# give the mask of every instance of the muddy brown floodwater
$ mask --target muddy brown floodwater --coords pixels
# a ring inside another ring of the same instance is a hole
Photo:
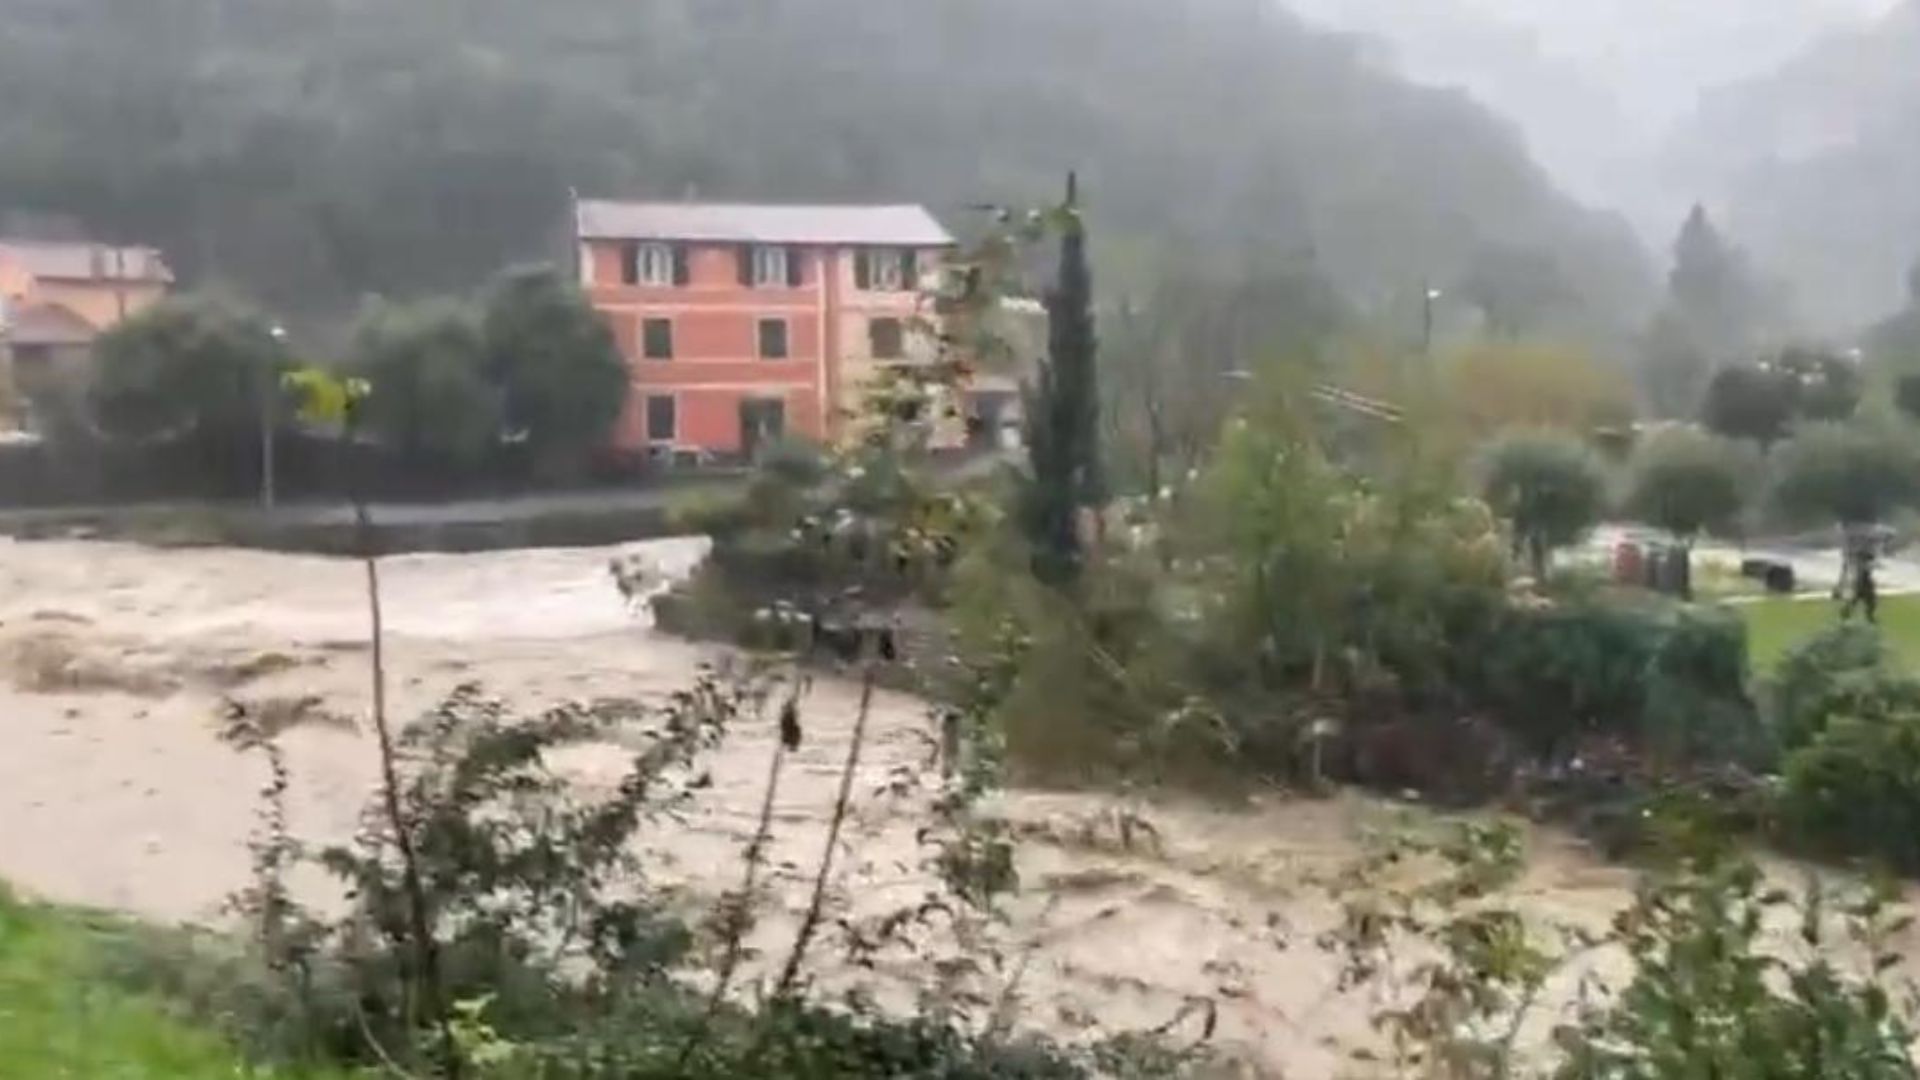
[[[367,709],[366,618],[358,563],[228,550],[160,550],[120,544],[0,541],[0,878],[40,898],[126,910],[154,920],[221,924],[223,899],[242,884],[263,766],[224,747],[215,735],[223,698],[288,709],[315,699],[348,716]],[[1107,796],[1011,792],[1002,803],[1019,830],[1022,889],[1002,936],[1020,1022],[1070,1038],[1161,1025],[1201,999],[1219,1007],[1215,1043],[1262,1075],[1333,1076],[1342,1070],[1337,1041],[1363,1038],[1368,1001],[1335,992],[1336,964],[1313,945],[1335,910],[1313,884],[1355,858],[1357,829],[1389,820],[1397,809],[1356,797],[1316,802],[1260,801],[1232,810],[1174,803],[1126,804]],[[685,686],[717,651],[656,634],[627,608],[607,573],[610,558],[640,556],[666,576],[684,573],[704,554],[704,542],[679,539],[609,549],[399,557],[382,561],[394,716],[411,717],[467,681],[528,709],[583,697],[659,694]],[[880,793],[896,769],[922,764],[928,745],[924,704],[903,695],[879,693],[836,893],[839,910],[858,917],[909,903],[929,886],[914,841],[924,803]],[[821,678],[807,703],[807,743],[788,766],[776,807],[772,879],[754,944],[777,960],[804,905],[850,735],[859,690],[847,680]],[[685,820],[648,835],[650,875],[691,906],[739,882],[741,851],[755,826],[774,734],[759,722],[741,725],[712,762],[715,783]],[[370,737],[353,729],[313,725],[286,734],[294,831],[311,839],[350,835],[378,770]],[[1520,902],[1545,916],[1599,926],[1629,899],[1630,875],[1597,862],[1566,836],[1534,829]],[[928,980],[928,972],[895,966],[859,974],[830,942],[816,951],[828,986],[874,980],[884,1000]],[[563,765],[588,786],[617,778],[624,757],[612,747],[572,754]],[[1123,810],[1151,821],[1158,841],[1123,846],[1118,825]],[[322,903],[326,882],[301,882]]]

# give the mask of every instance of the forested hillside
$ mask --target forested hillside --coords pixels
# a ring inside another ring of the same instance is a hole
[[[1888,313],[1904,302],[1907,271],[1920,255],[1920,59],[1920,2],[1910,1],[1864,30],[1829,38],[1770,76],[1733,86],[1711,97],[1671,150],[1677,174],[1726,205],[1733,230],[1768,265],[1793,279],[1804,317],[1826,327],[1851,329]]]
[[[1641,305],[1648,275],[1626,229],[1557,195],[1506,126],[1457,94],[1413,88],[1372,67],[1341,39],[1309,30],[1266,0],[913,0],[541,0],[0,0],[0,205],[14,229],[72,227],[163,244],[188,280],[224,279],[281,308],[321,315],[346,309],[365,293],[403,294],[468,286],[504,262],[560,250],[568,188],[599,194],[758,199],[921,199],[964,226],[963,206],[983,201],[1033,202],[1053,196],[1069,166],[1087,176],[1109,270],[1146,272],[1176,250],[1227,267],[1310,259],[1365,308],[1385,309],[1515,248],[1552,259],[1586,311],[1614,318]]]

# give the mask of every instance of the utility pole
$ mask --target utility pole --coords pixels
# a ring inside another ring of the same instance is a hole
[[[1423,323],[1422,346],[1423,356],[1432,357],[1435,325],[1435,303],[1444,297],[1444,293],[1430,284],[1423,284]]]
[[[276,506],[275,449],[276,405],[279,389],[275,384],[279,356],[284,349],[287,333],[281,325],[275,324],[268,331],[274,343],[274,357],[263,370],[260,393],[261,469],[261,483],[260,500],[262,509],[270,513]]]

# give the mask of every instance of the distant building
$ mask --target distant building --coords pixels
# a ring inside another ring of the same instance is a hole
[[[849,437],[865,381],[888,366],[930,361],[938,348],[927,326],[922,293],[955,245],[952,237],[923,207],[906,205],[816,206],[582,201],[575,212],[581,282],[614,331],[631,372],[629,399],[616,441],[619,449],[663,455],[689,453],[741,457],[789,433],[825,443]]]
[[[159,252],[150,248],[0,239],[0,373],[18,386],[31,382],[39,373],[60,367],[67,358],[83,359],[99,334],[162,299],[172,285],[173,276]]]

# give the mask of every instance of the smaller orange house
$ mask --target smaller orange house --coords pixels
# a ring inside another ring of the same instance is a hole
[[[60,308],[100,332],[162,299],[174,281],[173,275],[158,250],[144,247],[113,247],[82,243],[59,243],[0,239],[0,297],[11,309]]]
[[[581,201],[575,209],[581,283],[613,331],[630,370],[629,396],[614,443],[622,451],[655,455],[751,456],[755,449],[788,434],[823,442],[841,438],[861,370],[875,363],[908,363],[923,281],[936,272],[955,241],[922,207],[893,205],[827,206]]]
[[[143,247],[112,247],[83,243],[61,243],[0,239],[0,346],[17,370],[39,365],[69,352],[83,352],[99,334],[164,298],[174,279],[159,251]]]

